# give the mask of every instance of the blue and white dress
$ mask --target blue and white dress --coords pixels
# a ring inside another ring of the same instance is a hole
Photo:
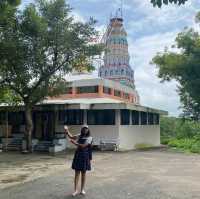
[[[87,137],[81,137],[79,134],[78,138],[77,143],[82,144],[87,144],[87,146],[85,148],[77,147],[77,149],[74,156],[72,164],[72,169],[79,171],[90,171],[91,169],[91,165],[90,160],[92,160],[92,151],[91,147],[93,138],[91,136]]]

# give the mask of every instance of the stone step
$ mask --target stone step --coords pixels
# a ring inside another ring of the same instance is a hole
[[[53,143],[50,141],[41,141],[34,147],[34,151],[43,152],[48,152],[49,151],[49,147],[53,146]]]

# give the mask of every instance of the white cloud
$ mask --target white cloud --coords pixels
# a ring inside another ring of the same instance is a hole
[[[172,115],[176,115],[180,112],[177,108],[180,106],[179,97],[176,91],[176,82],[173,81],[169,83],[167,82],[161,84],[157,76],[157,70],[155,66],[149,64],[152,59],[156,54],[156,53],[164,50],[165,46],[171,46],[174,42],[176,35],[186,26],[193,27],[200,32],[200,27],[194,23],[194,19],[196,12],[200,10],[199,0],[189,0],[186,4],[179,7],[174,5],[165,6],[161,9],[153,7],[149,0],[123,0],[124,4],[123,9],[124,9],[125,21],[129,39],[129,49],[131,57],[131,64],[135,71],[136,86],[140,95],[142,104],[145,105],[166,110]],[[77,21],[85,22],[87,14],[89,10],[85,10],[91,7],[90,14],[92,16],[100,16],[98,12],[99,6],[106,5],[105,10],[101,10],[100,24],[110,17],[104,14],[110,12],[115,12],[118,7],[119,9],[121,0],[83,0],[76,0],[77,6],[81,6],[77,10],[73,10],[72,13]],[[98,25],[97,28],[101,33],[105,32],[105,25]],[[74,5],[72,0],[70,4]],[[107,9],[113,9],[108,11]]]
[[[133,13],[133,16],[129,16],[132,20],[127,21],[128,27],[127,31],[129,36],[129,48],[131,59],[131,64],[135,71],[135,76],[136,86],[139,92],[141,99],[141,104],[162,109],[169,111],[169,115],[178,115],[181,111],[178,109],[180,105],[180,101],[179,97],[177,93],[177,84],[175,81],[163,83],[162,84],[157,76],[158,71],[154,65],[150,65],[150,62],[157,52],[162,52],[166,46],[169,47],[173,44],[178,32],[181,32],[184,26],[194,27],[197,30],[199,30],[199,26],[194,23],[194,19],[195,15],[198,10],[196,6],[196,1],[192,0],[184,6],[180,7],[172,5],[173,6],[167,6],[161,9],[153,8],[148,2],[139,0],[125,1],[132,8],[134,3],[134,10],[136,14]],[[137,36],[135,39],[135,35]]]
[[[157,52],[163,51],[165,46],[171,46],[174,42],[175,37],[178,31],[178,30],[172,32],[168,32],[164,34],[158,34],[150,36],[146,36],[139,39],[135,41],[129,40],[129,51],[132,58],[131,60],[131,64],[135,71],[135,75],[136,87],[139,92],[142,104],[145,105],[169,111],[169,115],[177,115],[181,112],[177,109],[180,106],[179,97],[176,91],[177,87],[175,81],[164,83],[161,84],[157,76],[158,71],[155,65],[151,65],[150,62]]]
[[[76,11],[73,10],[71,14],[75,21],[76,22],[85,22],[86,21],[84,17]]]

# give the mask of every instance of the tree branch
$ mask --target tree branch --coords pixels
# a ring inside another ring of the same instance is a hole
[[[57,71],[66,63],[69,61],[69,56],[66,56],[68,57],[64,60],[66,61],[64,61],[59,65],[57,67],[53,67],[53,69],[47,73],[44,73],[40,78],[34,87],[32,88],[30,93],[33,93],[40,85],[40,84],[52,75]]]

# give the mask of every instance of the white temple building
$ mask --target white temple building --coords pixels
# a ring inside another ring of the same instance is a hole
[[[95,77],[90,75],[85,75],[73,76],[69,79],[69,83],[65,92],[61,95],[53,98],[49,98],[35,108],[33,112],[34,125],[33,138],[33,150],[42,151],[58,152],[66,149],[72,147],[65,137],[63,128],[64,124],[69,126],[70,131],[74,134],[79,133],[82,125],[87,124],[91,131],[94,141],[94,145],[99,147],[109,145],[118,150],[128,150],[137,148],[138,145],[160,146],[160,124],[159,119],[161,114],[167,114],[167,112],[140,105],[140,97],[135,87],[134,72],[129,63],[130,59],[128,48],[127,35],[123,25],[123,19],[119,17],[110,18],[110,23],[108,26],[105,37],[106,50],[104,54],[104,64],[100,67],[98,72],[99,76]],[[5,106],[0,106],[0,137],[4,146],[18,149],[22,147],[23,143],[24,127],[25,123],[24,116],[23,107],[19,107],[15,112],[11,111],[5,113]]]

